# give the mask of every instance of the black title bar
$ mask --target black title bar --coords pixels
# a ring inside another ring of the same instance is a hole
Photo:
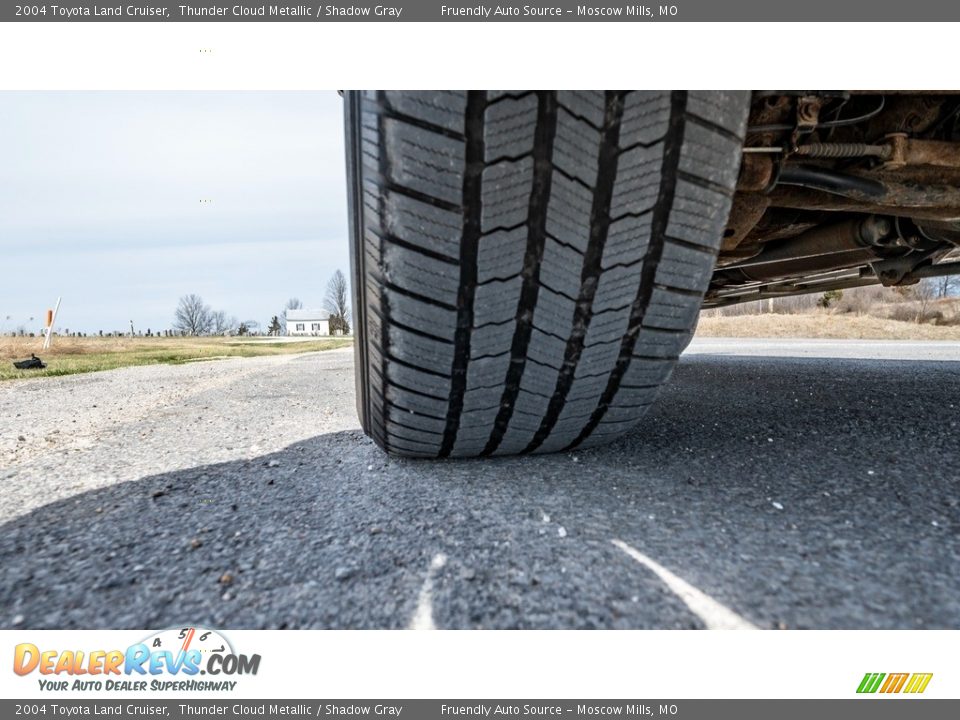
[[[940,22],[960,20],[960,4],[933,0],[913,0],[909,3],[892,0],[875,0],[866,7],[864,3],[839,3],[834,0],[806,0],[802,3],[775,3],[765,0],[676,0],[668,4],[635,4],[613,0],[559,0],[519,4],[429,0],[388,0],[378,3],[365,0],[314,4],[273,4],[253,2],[214,2],[185,4],[166,2],[117,3],[66,0],[62,3],[1,3],[0,22],[59,22],[424,22],[582,22],[586,21],[605,22],[799,22],[803,21],[844,22],[882,21],[893,22],[927,21]],[[862,28],[850,31],[861,33]]]
[[[166,720],[194,720],[198,718],[243,718],[250,720],[284,718],[320,718],[324,720],[370,718],[384,720],[576,720],[617,717],[644,720],[806,720],[812,718],[843,718],[847,720],[940,720],[960,714],[960,700],[910,698],[829,700],[376,700],[234,700],[227,698],[152,700],[134,697],[79,700],[65,699],[0,700],[0,716],[12,718],[16,715],[46,718],[66,718],[90,715],[123,717],[162,718]]]

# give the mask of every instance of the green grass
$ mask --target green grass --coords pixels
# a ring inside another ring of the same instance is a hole
[[[116,369],[122,367],[161,364],[177,364],[233,357],[253,357],[294,354],[327,350],[352,345],[352,338],[335,338],[297,342],[262,343],[252,339],[236,338],[54,338],[51,350],[41,352],[42,338],[1,337],[0,342],[0,381],[36,377],[51,377]],[[44,370],[17,370],[12,361],[30,357],[31,352],[36,354],[48,365]]]

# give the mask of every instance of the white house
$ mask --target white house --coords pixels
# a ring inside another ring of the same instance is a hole
[[[295,309],[297,310],[287,310],[286,317],[286,335],[291,336],[330,336],[329,313],[323,310]]]

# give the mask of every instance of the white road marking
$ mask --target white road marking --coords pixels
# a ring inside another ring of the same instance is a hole
[[[754,630],[759,628],[699,590],[621,540],[615,539],[611,542],[617,547],[658,576],[670,590],[678,596],[688,607],[691,611],[701,619],[707,629],[724,630]]]
[[[433,619],[432,594],[433,582],[437,572],[446,565],[447,557],[443,554],[436,554],[432,560],[419,595],[417,608],[407,629],[416,630],[432,630],[436,629]]]

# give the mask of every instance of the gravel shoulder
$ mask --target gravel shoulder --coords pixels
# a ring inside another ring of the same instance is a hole
[[[0,510],[4,514],[20,512],[82,491],[138,479],[152,474],[263,454],[329,430],[353,427],[352,347],[311,354],[242,358],[178,365],[151,365],[56,378],[41,378],[0,384],[0,456],[5,460],[0,480],[28,473],[47,477],[41,485],[12,483],[0,497]],[[284,380],[297,376],[298,382],[288,385]],[[299,372],[305,361],[311,372]]]

